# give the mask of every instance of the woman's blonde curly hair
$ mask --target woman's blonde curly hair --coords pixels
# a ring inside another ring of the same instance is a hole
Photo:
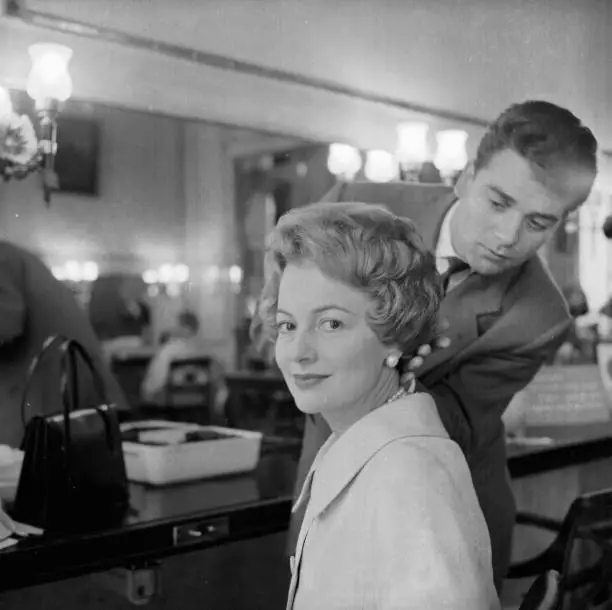
[[[268,238],[265,257],[265,282],[251,327],[251,338],[260,347],[276,338],[276,315],[281,275],[288,264],[314,263],[324,274],[363,291],[373,303],[367,322],[383,344],[398,346],[405,355],[413,354],[419,345],[431,343],[437,334],[437,314],[442,294],[440,277],[436,269],[434,256],[428,252],[412,221],[396,216],[382,206],[354,202],[329,203],[325,202],[294,209],[282,216]]]

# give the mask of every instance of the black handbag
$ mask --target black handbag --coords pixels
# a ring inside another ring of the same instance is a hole
[[[11,513],[16,520],[54,532],[82,531],[121,524],[129,505],[129,494],[118,419],[114,407],[107,403],[104,383],[89,354],[78,342],[57,336],[48,338],[41,351],[33,360],[29,369],[21,409],[25,430],[22,446],[24,458],[14,504]],[[60,354],[60,377],[58,383],[63,409],[60,413],[44,416],[34,415],[26,425],[25,411],[30,387],[41,359],[55,348]],[[77,365],[80,360],[89,369],[100,404],[79,407],[79,386]]]

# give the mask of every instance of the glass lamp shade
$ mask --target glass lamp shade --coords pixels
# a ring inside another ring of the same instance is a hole
[[[352,179],[357,173],[361,169],[362,163],[361,155],[358,149],[346,144],[338,143],[332,143],[329,147],[327,166],[330,173],[337,176],[341,176]]]
[[[410,166],[419,166],[429,159],[428,139],[429,124],[421,122],[407,122],[401,123],[397,126],[397,146],[395,155],[398,162],[403,165]]]
[[[392,154],[384,150],[372,150],[367,153],[366,163],[364,168],[364,172],[367,179],[373,182],[388,182],[397,178],[398,174],[398,167],[397,162]]]
[[[65,101],[72,95],[72,80],[68,71],[68,64],[72,56],[72,50],[68,47],[62,45],[50,43],[39,43],[28,47],[32,62],[32,66],[27,83],[27,94],[38,103],[46,99],[51,99],[61,102]]]
[[[467,163],[467,158],[466,145],[468,134],[462,130],[447,130],[436,133],[437,145],[436,154],[434,160],[434,164],[443,176],[449,176],[464,169]]]

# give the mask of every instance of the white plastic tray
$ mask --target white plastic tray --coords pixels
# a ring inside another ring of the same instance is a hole
[[[158,420],[122,423],[121,429],[125,431],[135,428],[164,428],[163,436],[167,435],[172,444],[164,445],[149,445],[133,442],[122,442],[128,479],[135,482],[157,485],[163,485],[231,474],[252,471],[258,464],[262,436],[260,432],[240,430],[228,428]],[[230,434],[232,437],[184,443],[172,442],[172,437],[179,438],[182,432],[196,431],[199,430]]]

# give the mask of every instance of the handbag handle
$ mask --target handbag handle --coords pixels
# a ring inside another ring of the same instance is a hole
[[[49,336],[44,342],[43,345],[37,355],[33,358],[27,371],[23,394],[20,409],[21,418],[24,428],[26,425],[26,417],[25,412],[27,404],[27,400],[30,387],[34,375],[38,368],[43,357],[54,347],[58,344],[65,342],[66,338],[60,335]]]
[[[62,366],[61,390],[63,406],[63,415],[65,435],[66,440],[69,446],[71,440],[70,429],[70,414],[72,409],[70,397],[73,401],[79,397],[77,355],[82,359],[91,374],[96,392],[102,401],[102,405],[92,405],[104,422],[107,444],[112,452],[115,448],[115,440],[113,436],[107,410],[109,406],[108,397],[104,382],[89,353],[80,343],[72,339],[67,339],[60,344],[59,349],[61,355]],[[70,379],[70,390],[68,390],[68,383]]]
[[[70,362],[72,370],[71,378],[74,380],[73,389],[78,391],[76,370],[76,360],[75,356],[78,355],[85,365],[91,374],[95,390],[100,399],[103,404],[109,404],[108,396],[105,383],[94,362],[87,350],[77,341],[73,339],[65,339],[58,348],[62,358],[64,372],[67,370],[66,361]],[[78,392],[74,396],[78,396]]]

